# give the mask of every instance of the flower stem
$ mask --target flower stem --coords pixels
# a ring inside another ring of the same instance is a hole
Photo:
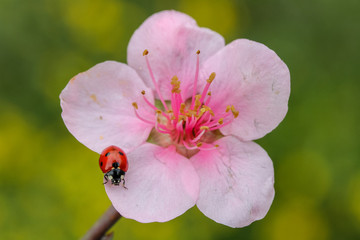
[[[81,239],[84,240],[93,240],[108,239],[106,236],[104,238],[104,234],[117,222],[118,218],[119,220],[122,216],[114,209],[115,208],[111,205],[108,209],[94,224],[88,231]],[[110,237],[109,239],[111,239],[111,235]]]

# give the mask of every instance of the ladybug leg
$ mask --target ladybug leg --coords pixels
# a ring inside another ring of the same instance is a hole
[[[104,185],[108,183],[108,177],[106,173],[104,176],[105,182],[103,183]]]
[[[125,185],[125,180],[124,175],[121,175],[121,179],[123,184],[122,183],[123,187],[123,188],[128,189]]]

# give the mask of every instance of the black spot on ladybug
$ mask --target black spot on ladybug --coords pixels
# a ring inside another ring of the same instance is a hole
[[[109,152],[104,155],[107,157],[110,155],[110,152]]]
[[[123,156],[125,154],[119,151],[119,154]]]
[[[103,166],[103,162],[100,162],[100,166]]]

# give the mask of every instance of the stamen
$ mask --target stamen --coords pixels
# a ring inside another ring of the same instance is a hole
[[[148,69],[152,80],[156,90],[157,94],[158,94],[161,101],[166,111],[167,109],[168,111],[168,109],[162,96],[160,92],[160,90],[158,84],[157,84],[152,70],[147,56],[149,52],[148,51],[146,48],[143,53],[143,55],[145,58]]]
[[[210,90],[207,94],[208,96],[204,104],[207,105],[209,104],[211,97],[211,92]]]
[[[196,95],[195,98],[195,103],[194,110],[196,113],[201,105],[201,101],[199,100],[201,97],[201,95]]]
[[[231,110],[233,114],[234,118],[237,118],[239,114],[239,112],[235,110],[235,108],[232,104],[231,109]]]
[[[202,106],[213,116],[215,116],[215,115],[211,108],[205,105]]]
[[[206,109],[202,107],[200,110],[200,112],[198,116],[199,120],[202,116],[206,111]]]
[[[229,104],[226,108],[225,112],[229,112],[231,108],[231,106]]]
[[[138,106],[136,102],[133,102],[132,105],[137,111],[138,107]]]
[[[210,131],[216,130],[221,128],[233,122],[233,120],[230,120],[222,124],[216,125],[214,127],[210,127]]]
[[[175,75],[171,80],[171,85],[173,86],[172,91],[172,93],[179,93],[181,92],[180,87],[180,81],[179,81],[177,76]]]
[[[164,130],[167,128],[159,123],[160,121],[158,114],[155,116],[157,117],[157,121],[155,123],[155,128],[158,132],[166,134],[170,134],[172,133],[168,130]],[[159,128],[161,127],[162,129]]]
[[[137,111],[138,110],[138,106],[136,102],[133,102],[132,105],[134,108],[134,112],[137,117],[144,122],[154,125],[155,125],[155,122],[150,121],[140,116]]]
[[[190,141],[193,142],[193,143],[199,141],[197,140],[201,140],[200,139],[204,134],[206,131],[207,130],[203,130],[199,135],[198,133],[198,136]]]
[[[193,108],[195,100],[196,90],[197,90],[197,86],[199,71],[199,57],[200,51],[199,49],[196,53],[197,55],[196,66],[195,77],[193,89],[192,99],[191,108]]]
[[[185,114],[184,110],[185,108],[185,103],[181,103],[180,108],[180,113]]]
[[[183,145],[184,145],[186,149],[191,150],[195,150],[199,148],[196,146],[191,146],[193,147],[189,146],[184,140]]]
[[[201,97],[200,102],[202,103],[207,93],[210,86],[210,85],[215,78],[216,75],[214,71],[209,77],[210,78],[206,80],[207,82],[207,83],[201,95]]]
[[[207,126],[201,126],[200,129],[203,130],[209,130],[209,127]]]
[[[198,148],[201,150],[213,150],[219,147],[219,145],[205,144],[202,146]]]

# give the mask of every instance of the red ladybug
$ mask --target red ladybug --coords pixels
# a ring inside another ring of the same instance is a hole
[[[106,180],[105,184],[110,180],[112,184],[118,186],[122,180],[123,182],[123,187],[126,188],[125,185],[125,181],[124,176],[128,169],[128,163],[126,155],[123,150],[118,147],[114,146],[110,146],[106,148],[105,148],[101,154],[99,160],[99,164],[101,169],[104,174],[105,182]]]

